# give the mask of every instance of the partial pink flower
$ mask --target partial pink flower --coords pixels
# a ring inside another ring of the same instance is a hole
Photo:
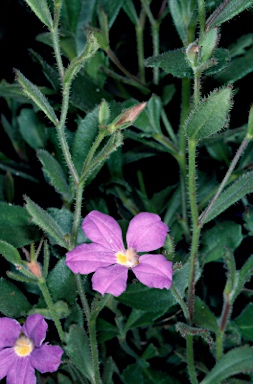
[[[82,225],[85,235],[93,242],[88,244],[82,244],[66,254],[66,265],[75,273],[87,274],[95,272],[92,278],[92,283],[93,289],[103,294],[110,293],[115,296],[119,296],[126,290],[128,269],[131,269],[140,282],[149,287],[162,289],[164,288],[169,289],[171,285],[173,272],[172,263],[160,254],[147,254],[139,255],[138,252],[148,252],[156,250],[164,245],[168,229],[167,225],[163,223],[158,215],[152,213],[144,212],[138,214],[130,221],[126,237],[127,248],[125,248],[122,237],[122,232],[120,227],[116,220],[110,216],[94,210],[89,213],[83,221]]]
[[[48,325],[41,314],[35,314],[27,317],[26,323],[22,326],[15,320],[10,318],[0,318],[0,380],[6,376],[8,384],[36,384],[35,368],[42,373],[43,373],[56,371],[61,363],[61,357],[64,351],[58,346],[51,346],[46,343],[42,344],[45,338]]]

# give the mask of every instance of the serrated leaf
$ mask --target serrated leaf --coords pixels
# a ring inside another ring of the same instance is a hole
[[[6,203],[0,202],[0,239],[4,241],[9,243],[16,248],[24,246],[30,243],[39,239],[39,234],[35,226],[30,223],[30,216],[23,207],[11,205]],[[15,233],[15,236],[12,235]]]
[[[6,280],[2,278],[0,280],[0,311],[6,316],[16,318],[26,315],[31,308],[30,304],[23,293],[13,284]]]
[[[253,370],[253,347],[241,347],[231,350],[221,357],[220,359],[201,382],[200,384],[219,384],[227,378],[236,374],[245,372]]]
[[[51,216],[43,209],[38,205],[32,201],[29,197],[25,197],[26,203],[26,208],[29,214],[32,216],[33,222],[46,232],[47,234],[51,236],[56,240],[57,244],[67,249],[69,248],[69,244],[65,241],[64,234],[61,229]]]
[[[206,29],[214,28],[216,26],[220,25],[225,22],[231,19],[243,11],[251,6],[252,6],[253,2],[252,0],[231,0],[227,2],[222,2],[220,6],[211,14],[206,23]]]
[[[148,67],[158,67],[163,69],[167,73],[171,74],[176,77],[183,78],[193,78],[193,72],[186,59],[185,53],[183,49],[177,49],[175,50],[166,52],[157,56],[150,57],[145,60],[145,65]]]
[[[43,168],[46,173],[49,177],[52,183],[52,184],[59,193],[63,195],[68,202],[71,198],[70,186],[69,186],[64,172],[61,166],[57,160],[45,150],[40,150],[36,153],[43,166]]]
[[[187,135],[189,139],[198,140],[205,138],[211,135],[216,133],[223,128],[227,121],[228,113],[231,107],[232,90],[229,86],[218,91],[212,92],[207,98],[202,100],[199,104],[192,112],[186,122],[185,126],[185,130]]]
[[[35,14],[49,29],[52,27],[53,23],[52,17],[46,0],[25,0],[25,1],[30,7]]]
[[[15,247],[14,247],[10,244],[4,241],[0,240],[0,252],[6,260],[15,265],[20,265],[21,263],[21,259],[19,253]]]
[[[66,345],[65,349],[68,355],[71,359],[76,367],[82,372],[84,376],[94,383],[93,376],[94,376],[92,362],[90,352],[89,340],[85,330],[77,325],[72,325],[69,332],[66,337]]]
[[[205,263],[217,260],[222,257],[225,251],[225,247],[228,247],[233,252],[240,244],[243,239],[242,230],[241,225],[230,221],[226,221],[221,223],[217,223],[214,227],[208,230],[203,234],[202,239],[203,249],[202,247],[201,254]]]
[[[50,105],[47,99],[42,93],[36,85],[35,85],[26,78],[20,71],[16,70],[16,78],[18,82],[21,86],[24,93],[40,108],[54,125],[57,125],[58,121],[57,117],[53,109]]]
[[[234,321],[239,328],[242,336],[251,341],[253,341],[253,303],[249,303],[244,309],[239,316],[234,319]]]
[[[223,212],[232,205],[248,194],[253,192],[253,171],[250,171],[242,176],[226,189],[222,192],[204,219],[203,223],[206,223],[213,219]]]

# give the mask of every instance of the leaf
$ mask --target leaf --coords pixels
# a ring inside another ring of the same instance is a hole
[[[118,328],[107,321],[103,319],[98,319],[97,322],[97,327],[98,339],[99,343],[103,343],[108,340],[110,340],[115,337],[119,335],[119,331]]]
[[[47,280],[49,289],[51,294],[54,301],[63,300],[67,301],[70,304],[72,304],[76,298],[78,293],[77,291],[76,284],[75,276],[74,275],[65,263],[65,257],[64,259],[59,260],[50,273]]]
[[[157,312],[161,315],[167,311],[173,305],[177,303],[177,302],[170,290],[164,289],[160,289],[150,288],[139,283],[135,283],[127,286],[127,290],[120,296],[116,299],[124,304],[128,305],[133,308],[140,309],[149,312]],[[181,296],[184,297],[184,293],[186,288],[187,288],[189,275],[189,263],[186,263],[183,267],[175,271],[173,277],[173,284]]]
[[[43,23],[50,29],[53,24],[53,22],[50,11],[48,7],[47,2],[46,0],[25,0],[25,1],[35,14],[41,21]]]
[[[214,315],[209,308],[199,297],[195,296],[194,315],[194,322],[197,326],[202,327],[206,329],[216,333],[218,330],[218,326],[216,317]]]
[[[244,264],[240,270],[236,272],[236,284],[231,296],[231,302],[233,302],[238,296],[241,292],[245,284],[251,279],[253,272],[253,256],[252,254]]]
[[[189,116],[186,122],[185,126],[185,130],[187,135],[189,139],[198,140],[205,138],[217,132],[223,128],[227,122],[227,116],[232,104],[231,100],[232,96],[232,90],[229,86],[218,91],[217,90],[211,93],[207,98],[202,100],[199,104],[192,112]]]
[[[239,316],[234,319],[234,321],[239,328],[242,336],[251,341],[253,341],[253,303],[249,303]]]
[[[59,193],[63,195],[63,196],[67,201],[71,201],[71,196],[70,187],[67,182],[65,174],[61,166],[57,160],[45,150],[40,150],[36,153],[43,166],[43,169],[45,172],[49,177],[52,183],[52,184]]]
[[[160,314],[155,312],[147,312],[143,310],[133,308],[129,316],[127,317],[127,321],[125,325],[125,329],[128,330],[139,327],[150,326],[150,324],[153,324],[156,319],[160,317]]]
[[[221,357],[214,367],[209,372],[201,382],[200,384],[220,384],[224,380],[229,377],[237,374],[253,370],[253,347],[247,347],[241,347],[235,348],[231,350]]]
[[[230,84],[233,83],[242,78],[253,71],[253,48],[251,48],[244,53],[243,56],[236,57],[231,60],[227,68],[215,76],[215,77],[218,81],[226,84]]]
[[[10,244],[16,248],[24,246],[30,243],[39,239],[39,234],[35,226],[30,223],[30,216],[23,207],[11,205],[0,201],[0,239]],[[15,233],[15,236],[12,235]]]
[[[213,205],[211,209],[206,216],[203,222],[206,223],[213,219],[232,205],[248,194],[253,192],[253,171],[251,171],[246,173],[223,191]]]
[[[201,254],[205,263],[206,263],[220,259],[223,255],[225,251],[225,247],[228,247],[232,252],[239,246],[243,239],[242,230],[241,225],[230,221],[226,221],[221,223],[217,223],[214,227],[208,230],[204,233],[202,237],[202,241],[203,247],[201,251]]]
[[[73,161],[78,173],[81,173],[84,164],[90,149],[96,138],[98,134],[98,106],[93,111],[89,112],[85,117],[85,118],[79,121],[77,130],[75,134],[72,152],[73,154]]]
[[[211,14],[206,23],[206,28],[207,30],[219,25],[231,19],[243,11],[251,6],[252,6],[252,0],[231,0],[227,2],[223,1],[219,7]]]
[[[124,0],[116,0],[118,1],[112,0],[98,0],[97,5],[97,7],[102,7],[102,8],[107,15],[109,28],[112,26],[124,2]]]
[[[20,85],[24,93],[40,108],[54,125],[57,125],[58,121],[57,117],[53,109],[46,98],[39,89],[39,88],[27,79],[20,71],[17,70],[15,71],[16,75],[16,79]]]
[[[20,132],[23,138],[30,147],[36,150],[45,146],[46,138],[45,126],[39,119],[33,110],[28,108],[23,108],[17,118],[20,129]]]
[[[136,363],[137,364],[132,364],[128,365],[126,369],[122,372],[122,376],[123,382],[125,384],[142,384],[144,383],[143,376],[140,364]]]
[[[94,382],[93,377],[94,376],[92,362],[90,352],[89,340],[85,330],[77,325],[72,325],[69,332],[66,337],[66,345],[65,349],[68,355],[71,359],[76,367],[83,373],[83,375],[93,383]]]
[[[15,247],[14,247],[10,244],[4,241],[0,240],[0,254],[2,254],[4,256],[6,260],[15,265],[20,265],[22,262],[19,253]]]
[[[32,55],[33,59],[37,62],[42,66],[43,72],[49,82],[50,82],[53,87],[55,91],[60,91],[61,87],[59,76],[58,72],[57,71],[54,67],[49,65],[42,57],[41,55],[31,49],[29,49],[29,53]]]
[[[28,301],[23,293],[13,284],[3,278],[0,278],[0,311],[6,316],[16,318],[23,316],[25,316],[32,307]]]
[[[99,48],[100,46],[95,35],[91,32],[90,32],[87,39],[87,44],[83,51],[76,57],[70,62],[70,64],[67,69],[64,76],[64,83],[66,84],[70,84],[74,78],[83,66],[87,60],[93,56]]]
[[[185,53],[183,49],[176,49],[176,50],[163,53],[157,56],[148,57],[145,61],[145,65],[148,67],[158,67],[163,69],[167,73],[171,74],[176,77],[181,78],[193,78],[193,72],[186,59]]]
[[[67,249],[69,248],[69,244],[65,241],[64,234],[61,229],[52,217],[43,209],[38,205],[32,201],[29,197],[25,197],[26,203],[26,208],[29,214],[32,216],[33,222],[46,232],[47,234],[51,236],[55,239],[57,244]]]

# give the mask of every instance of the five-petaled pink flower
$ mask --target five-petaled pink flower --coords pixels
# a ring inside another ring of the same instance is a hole
[[[36,384],[35,368],[42,373],[43,373],[56,371],[61,363],[61,357],[64,351],[58,346],[51,346],[46,343],[42,344],[45,338],[48,325],[41,314],[35,314],[27,317],[26,321],[22,327],[16,320],[5,317],[0,319],[0,380],[6,376],[7,376],[7,384]]]
[[[110,216],[97,211],[91,211],[83,221],[82,225],[85,235],[93,242],[88,244],[84,243],[67,253],[66,263],[71,270],[75,273],[87,274],[95,272],[92,278],[92,283],[93,289],[103,294],[110,293],[116,297],[126,290],[128,271],[130,267],[140,282],[152,288],[170,288],[172,281],[172,262],[168,261],[162,254],[146,254],[138,255],[138,252],[148,252],[156,250],[164,245],[168,229],[167,225],[163,223],[158,215],[152,213],[144,212],[138,214],[130,221],[126,237],[127,248],[125,248],[122,238],[122,232],[118,223]]]

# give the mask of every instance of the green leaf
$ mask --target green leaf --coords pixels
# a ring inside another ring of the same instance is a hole
[[[82,1],[80,0],[74,0],[76,1],[70,0],[64,0],[62,1],[61,20],[61,27],[63,24],[65,28],[71,33],[75,34],[77,29],[78,22],[81,9],[81,5]]]
[[[54,301],[63,300],[67,301],[70,305],[73,303],[77,296],[76,281],[75,276],[67,266],[65,263],[65,258],[58,261],[57,263],[51,271],[48,277],[48,286],[51,294]]]
[[[99,48],[100,46],[95,36],[91,31],[88,36],[88,39],[87,44],[84,50],[80,54],[80,55],[73,59],[70,64],[65,73],[64,78],[64,83],[66,84],[70,84],[87,60],[93,56]]]
[[[45,146],[46,138],[45,126],[39,119],[33,110],[28,108],[23,108],[17,118],[20,129],[21,134],[24,140],[28,143],[30,147],[36,150]]]
[[[206,69],[204,73],[205,76],[212,76],[224,71],[228,66],[230,62],[230,58],[229,53],[226,49],[221,48],[217,48],[214,52],[208,63],[212,65]]]
[[[4,279],[0,277],[0,311],[6,316],[16,318],[26,315],[31,308],[32,307],[28,301],[25,296],[15,285]]]
[[[202,62],[206,62],[209,59],[213,52],[218,42],[218,28],[214,28],[207,31],[205,32],[199,42],[201,49],[200,54],[201,52],[201,60]]]
[[[26,208],[29,214],[32,216],[33,222],[46,232],[47,234],[51,236],[55,239],[57,244],[67,249],[69,248],[69,244],[67,242],[64,237],[65,234],[63,233],[61,229],[52,217],[43,209],[38,205],[32,201],[29,197],[25,197],[26,203]]]
[[[37,62],[42,66],[43,72],[47,79],[51,84],[53,87],[55,91],[60,91],[61,87],[59,76],[58,72],[57,71],[54,67],[50,65],[43,59],[41,55],[31,49],[29,49],[29,53],[32,55],[33,59]]]
[[[206,223],[213,219],[232,205],[248,194],[253,192],[253,171],[250,171],[242,176],[226,189],[222,192],[204,219],[203,223]]]
[[[239,316],[234,319],[234,321],[239,328],[242,336],[251,341],[253,341],[253,303],[249,303]]]
[[[233,252],[240,244],[243,239],[242,230],[241,225],[230,221],[226,221],[221,223],[217,223],[214,227],[208,230],[204,233],[202,237],[202,241],[203,247],[201,251],[201,254],[205,263],[206,263],[220,259],[223,255],[225,251],[225,247],[228,247]]]
[[[11,205],[6,203],[0,202],[0,239],[10,244],[16,248],[19,248],[39,239],[39,234],[37,230],[34,226],[29,223],[30,217],[23,207]],[[15,236],[12,235],[15,233]]]
[[[41,21],[43,23],[50,29],[53,26],[53,22],[49,8],[46,0],[25,0],[25,1],[35,14]]]
[[[217,332],[219,327],[218,326],[216,317],[214,315],[209,308],[199,297],[195,296],[194,315],[194,322],[197,326],[202,327],[206,329],[216,333]]]
[[[39,88],[27,79],[20,71],[17,70],[15,71],[16,75],[16,79],[20,85],[24,93],[40,108],[54,125],[57,125],[58,121],[57,117],[53,109],[46,98],[39,89]]]
[[[253,272],[253,255],[251,255],[240,270],[236,272],[236,284],[231,296],[231,302],[235,300],[241,292],[245,284],[251,279]]]
[[[149,312],[158,312],[160,316],[167,311],[171,306],[177,303],[177,302],[170,290],[164,289],[160,289],[150,288],[139,283],[135,283],[127,286],[127,290],[120,296],[116,299],[121,302],[133,308],[140,309]],[[175,271],[173,275],[173,284],[181,296],[184,297],[184,293],[186,288],[188,284],[189,270],[189,263],[186,263],[183,267]]]
[[[125,0],[123,6],[123,8],[125,12],[128,16],[131,21],[134,25],[138,25],[139,21],[139,19],[134,5],[132,0]]]
[[[14,247],[10,244],[4,241],[0,240],[0,254],[2,254],[4,256],[6,260],[15,265],[20,265],[22,262],[19,253],[15,247]]]
[[[206,23],[206,28],[207,30],[219,25],[231,19],[243,11],[251,6],[252,6],[253,1],[251,0],[231,0],[225,4],[224,0],[219,7],[211,14]]]
[[[247,347],[241,347],[235,348],[231,350],[221,357],[219,361],[216,364],[201,382],[200,384],[219,384],[227,378],[237,374],[253,370],[253,347]]]
[[[68,355],[71,359],[76,367],[82,372],[84,376],[92,382],[94,382],[93,377],[94,376],[92,362],[90,352],[89,340],[85,330],[77,325],[72,325],[68,334],[66,338],[66,345],[65,349]]]
[[[226,84],[230,84],[233,83],[242,78],[253,71],[253,48],[251,48],[244,53],[243,52],[243,56],[236,57],[231,60],[227,68],[215,76],[215,77],[218,81]]]
[[[50,179],[52,184],[59,193],[63,195],[63,196],[67,201],[71,201],[71,196],[70,187],[67,182],[65,174],[61,166],[57,160],[45,150],[40,150],[36,153],[39,159],[43,165],[43,169]]]
[[[186,59],[185,53],[183,49],[177,49],[175,50],[166,52],[157,56],[150,57],[145,60],[145,65],[148,67],[158,67],[163,69],[167,73],[171,74],[176,77],[181,78],[193,78],[193,72]]]
[[[112,0],[98,0],[97,3],[97,10],[99,6],[100,7],[101,7],[107,15],[109,28],[111,28],[124,2],[124,0],[116,0],[118,1]]]
[[[119,335],[119,331],[118,328],[110,323],[103,319],[98,319],[97,322],[97,327],[98,339],[99,343],[104,343],[104,342],[113,338]]]
[[[98,106],[95,109],[87,114],[84,119],[80,120],[78,124],[77,130],[75,134],[72,153],[73,155],[73,161],[78,173],[81,172],[86,159],[90,149],[96,138],[98,134]]]
[[[127,321],[125,325],[126,330],[127,330],[139,327],[150,326],[150,324],[153,324],[156,319],[160,317],[160,314],[155,312],[147,312],[143,310],[133,308],[130,314],[127,318]]]
[[[211,135],[216,133],[224,127],[227,122],[228,113],[231,107],[232,90],[231,87],[227,87],[217,91],[217,90],[211,93],[207,98],[202,100],[199,104],[192,112],[189,116],[186,122],[185,129],[187,135],[189,139],[198,140],[205,138]]]
[[[126,384],[142,384],[144,383],[142,371],[140,364],[136,363],[137,364],[132,364],[127,366],[127,368],[123,371],[122,375],[123,383]]]
[[[182,382],[168,374],[167,372],[154,370],[155,369],[148,368],[143,371],[144,379],[144,384],[182,384]]]

